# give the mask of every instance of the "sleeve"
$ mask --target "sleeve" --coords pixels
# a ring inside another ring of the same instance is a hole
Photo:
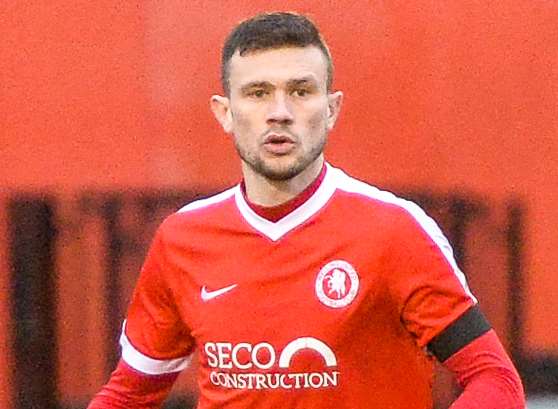
[[[187,366],[194,344],[190,331],[182,319],[175,301],[175,295],[172,286],[170,277],[173,273],[173,267],[167,262],[166,249],[161,227],[156,235],[145,261],[129,307],[127,319],[124,324],[120,342],[122,349],[122,359],[132,368],[142,373],[152,375],[160,375],[180,371]]]
[[[522,384],[517,372],[494,331],[490,331],[472,341],[445,361],[444,365],[453,372],[458,382],[463,387],[463,391],[449,409],[525,409],[525,398]]]
[[[181,318],[176,304],[169,276],[172,272],[172,266],[167,263],[165,245],[160,228],[145,259],[130,305],[127,318],[124,324],[120,340],[122,351],[122,358],[109,380],[91,402],[88,409],[158,409],[171,389],[180,371],[188,365],[194,342],[186,325]]]
[[[458,267],[449,243],[435,222],[414,204],[407,207],[408,213],[394,219],[392,236],[387,257],[390,266],[389,287],[398,307],[401,321],[405,327],[416,339],[419,347],[427,347],[453,373],[464,391],[452,405],[450,409],[517,409],[525,407],[523,390],[518,374],[494,332],[480,310],[476,299],[468,288],[464,275]]]
[[[464,275],[458,267],[453,255],[453,251],[448,241],[434,220],[415,204],[409,202],[408,206],[395,217],[392,224],[392,232],[386,258],[390,273],[387,278],[389,291],[395,301],[402,324],[413,336],[420,347],[424,347],[438,334],[478,302],[469,289]]]
[[[86,409],[157,409],[161,407],[162,403],[170,391],[179,373],[174,373],[163,375],[146,375],[133,370],[122,359],[113,373],[112,373],[109,381],[94,398]]]
[[[514,366],[500,342],[495,332],[491,327],[477,305],[472,307],[433,339],[428,345],[430,352],[452,372],[464,391],[453,404],[450,409],[517,409],[526,407],[522,383]]]

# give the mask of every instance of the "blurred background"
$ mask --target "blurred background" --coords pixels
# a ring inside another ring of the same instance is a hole
[[[200,1],[5,1],[0,8],[0,409],[82,409],[107,378],[119,358],[118,337],[129,297],[154,230],[164,217],[191,200],[220,190],[240,180],[240,169],[231,143],[212,117],[208,104],[211,94],[221,93],[219,81],[220,50],[225,36],[237,22],[258,12],[281,9],[306,13],[318,23],[332,50],[336,70],[334,87],[345,92],[345,104],[337,127],[330,137],[328,160],[359,178],[418,202],[438,221],[450,239],[471,286],[522,374],[531,409],[558,407],[553,397],[558,393],[558,250],[558,15],[557,0],[458,1],[262,1],[258,0]],[[190,407],[195,400],[195,365],[182,375],[166,407]],[[437,408],[446,408],[459,390],[440,368],[435,385]]]

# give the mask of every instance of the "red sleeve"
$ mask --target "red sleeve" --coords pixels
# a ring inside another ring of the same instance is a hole
[[[449,409],[516,409],[525,408],[525,399],[522,384],[517,372],[494,331],[491,330],[473,341],[446,360],[443,364],[454,373],[459,384],[464,388],[463,392],[455,402],[451,405]]]
[[[433,219],[426,215],[424,211],[414,204],[409,204],[407,212],[402,212],[394,216],[392,225],[393,229],[387,254],[385,259],[389,266],[388,288],[398,307],[401,320],[407,330],[414,336],[419,347],[424,347],[437,335],[475,304],[476,300],[469,290],[464,275],[458,267],[453,255],[453,251],[448,241]]]
[[[179,375],[175,373],[151,376],[143,374],[132,369],[125,362],[121,360],[116,369],[112,374],[109,381],[94,398],[89,405],[87,409],[158,409],[170,391],[174,382]]]
[[[125,328],[125,335],[129,341],[129,345],[133,350],[127,349],[128,344],[122,346],[123,359],[132,367],[144,373],[155,374],[167,372],[165,361],[188,357],[192,351],[194,344],[189,329],[182,318],[177,305],[175,292],[178,291],[173,285],[172,275],[176,273],[175,268],[168,260],[168,244],[164,237],[164,223],[156,234],[143,266],[129,306]],[[143,365],[141,355],[162,361],[160,365]]]
[[[159,408],[170,390],[180,371],[187,366],[194,346],[190,332],[180,315],[169,276],[173,273],[173,266],[167,262],[167,244],[163,239],[163,231],[159,229],[146,258],[133,294],[125,326],[121,335],[122,359],[108,382],[96,396],[89,406],[90,409],[122,409],[127,408],[150,409]]]

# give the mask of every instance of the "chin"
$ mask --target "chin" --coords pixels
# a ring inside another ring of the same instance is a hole
[[[294,160],[290,160],[285,163],[280,163],[281,161],[262,161],[250,167],[259,174],[271,180],[278,181],[286,181],[295,177],[305,170],[310,163],[304,163]]]

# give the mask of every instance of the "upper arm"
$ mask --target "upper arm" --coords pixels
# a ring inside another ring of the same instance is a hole
[[[162,232],[159,230],[149,250],[134,291],[121,337],[122,356],[128,365],[141,372],[149,374],[161,374],[179,371],[186,366],[194,344],[189,329],[182,319],[176,303],[175,296],[168,275],[172,273],[173,266],[168,264],[166,254],[166,247]]]
[[[409,211],[400,213],[394,221],[390,239],[387,260],[390,266],[391,275],[387,278],[389,290],[396,302],[402,324],[415,338],[419,346],[424,347],[437,335],[478,302],[469,289],[464,275],[457,265],[451,246],[436,223],[414,204]]]

